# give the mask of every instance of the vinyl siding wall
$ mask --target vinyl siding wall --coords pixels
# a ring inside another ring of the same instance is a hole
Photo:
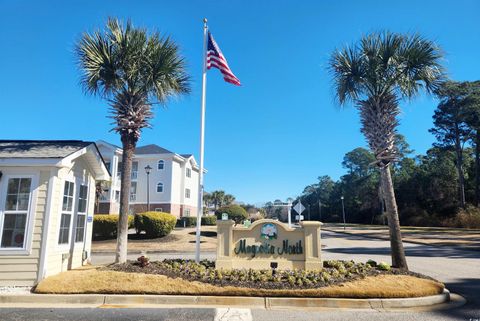
[[[49,223],[49,229],[47,245],[46,276],[57,274],[66,270],[82,266],[83,262],[82,257],[84,249],[88,253],[88,257],[90,257],[92,230],[92,222],[88,222],[88,216],[93,216],[95,196],[95,181],[90,174],[87,164],[80,158],[74,162],[72,169],[64,168],[59,171],[58,177],[54,179],[54,183],[50,222]],[[71,219],[69,238],[69,244],[65,245],[58,244],[64,186],[66,180],[71,181],[75,183],[74,198],[73,206],[74,212]],[[88,183],[88,194],[86,232],[84,239],[84,243],[74,243],[75,234],[76,214],[78,198],[78,191],[80,183]]]
[[[37,186],[33,186],[30,203],[30,207],[34,205],[35,209],[31,214],[33,215],[33,222],[32,229],[26,231],[25,235],[34,232],[30,239],[31,247],[29,254],[7,255],[0,252],[0,286],[33,286],[37,281],[41,249],[43,224],[45,216],[47,200],[47,194],[50,175],[50,170],[44,169],[42,170],[34,168],[23,168],[20,170],[17,168],[0,168],[3,173],[2,183],[6,183],[7,175],[14,174],[34,174],[38,175],[38,181]],[[0,197],[5,198],[2,191]]]

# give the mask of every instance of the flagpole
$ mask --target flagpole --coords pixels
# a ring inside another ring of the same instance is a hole
[[[201,220],[203,213],[203,196],[204,188],[203,184],[204,164],[204,142],[205,120],[206,96],[206,73],[207,69],[206,67],[207,45],[207,20],[208,19],[204,18],[204,32],[203,55],[203,63],[202,86],[201,111],[200,138],[200,167],[199,171],[198,196],[197,216],[196,233],[196,246],[195,261],[198,263],[200,260],[200,246],[201,224]]]

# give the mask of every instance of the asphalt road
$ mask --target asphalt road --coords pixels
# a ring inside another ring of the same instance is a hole
[[[59,309],[0,309],[0,321],[21,320],[113,320],[117,321],[126,320],[146,321],[151,320],[227,320],[231,321],[240,320],[284,321],[295,320],[327,320],[331,321],[358,320],[372,321],[397,320],[431,320],[442,321],[447,320],[480,321],[480,252],[467,251],[446,247],[437,247],[417,244],[405,243],[406,252],[410,269],[433,277],[444,282],[451,291],[462,295],[467,298],[467,304],[459,308],[433,312],[410,311],[406,312],[350,311],[327,310],[317,311],[226,309],[193,309],[189,308],[175,309]],[[339,259],[361,261],[372,260],[390,262],[388,241],[324,231],[322,233],[323,259]],[[193,253],[185,254],[172,253],[168,254],[150,253],[151,259],[159,259],[175,257],[193,258]],[[113,260],[113,254],[96,254],[92,258],[93,264],[106,263]],[[204,253],[202,258],[215,258],[215,253]],[[134,259],[135,255],[129,257]]]

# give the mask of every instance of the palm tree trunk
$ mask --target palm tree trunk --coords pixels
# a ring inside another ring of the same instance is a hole
[[[458,185],[460,203],[461,207],[465,209],[466,205],[465,198],[465,187],[463,169],[463,151],[462,151],[460,139],[459,134],[458,124],[456,124],[455,131],[455,148],[457,159],[456,165],[458,174],[459,186]]]
[[[117,239],[116,256],[115,263],[125,263],[127,259],[128,226],[129,204],[131,182],[132,160],[136,145],[137,139],[128,135],[122,133],[121,137],[123,149],[122,162],[120,204],[120,211],[117,229]]]
[[[383,189],[384,196],[387,213],[390,237],[391,248],[392,266],[401,269],[408,270],[408,267],[403,246],[397,205],[396,203],[394,190],[389,165],[380,168],[382,189]]]

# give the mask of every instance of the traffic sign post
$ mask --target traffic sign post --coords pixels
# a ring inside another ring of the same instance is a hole
[[[298,222],[301,222],[299,221],[303,220],[303,215],[301,215],[305,208],[301,202],[299,201],[293,208],[297,213],[298,214],[297,217]]]

